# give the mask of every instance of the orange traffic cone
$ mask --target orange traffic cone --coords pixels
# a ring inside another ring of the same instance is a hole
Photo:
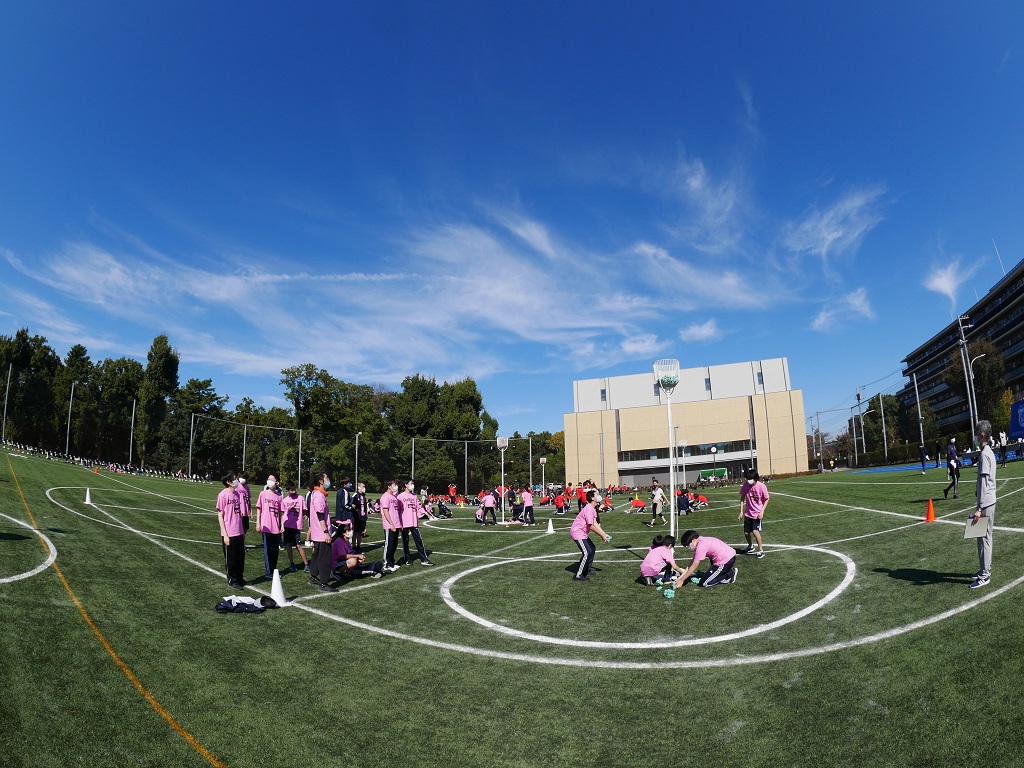
[[[936,518],[935,519],[933,500],[929,498],[928,502],[927,511],[925,522],[934,522]]]
[[[99,470],[98,466],[94,466],[94,474],[99,474]]]

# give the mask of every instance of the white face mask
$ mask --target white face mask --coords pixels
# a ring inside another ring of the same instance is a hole
[[[239,485],[239,481],[240,480],[236,479],[232,481],[232,488],[236,489]]]
[[[237,481],[240,483],[244,485],[245,484],[247,484],[247,480],[243,478],[241,478]]]
[[[406,487],[406,491],[410,493],[413,493],[415,489],[414,490],[414,485],[410,483]]]
[[[277,487],[277,482],[274,480],[268,480],[266,487],[271,490],[272,490]]]
[[[325,479],[323,485],[324,489],[326,490],[330,488],[331,486],[331,482],[329,479]]]

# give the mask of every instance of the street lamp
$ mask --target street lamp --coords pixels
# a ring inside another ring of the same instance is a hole
[[[72,405],[74,396],[75,386],[77,382],[73,381],[71,387],[71,391],[69,401],[68,418],[65,455],[70,455],[69,447],[70,439],[70,433],[72,409]]]
[[[541,457],[539,460],[542,470],[542,499],[546,492],[545,467],[547,461],[547,457]]]
[[[980,415],[977,403],[975,387],[974,386],[974,378],[973,365],[975,361],[985,356],[985,354],[981,354],[970,360],[969,366],[970,374],[970,393],[973,400],[974,412],[974,418],[971,425],[971,430],[973,434],[976,423],[980,419]]]
[[[870,409],[860,414],[861,428],[862,448],[864,453],[866,454],[866,438],[864,426],[864,416],[874,411],[874,409]]]
[[[712,479],[715,480],[717,479],[717,446],[712,445],[710,451],[713,457],[713,474]]]
[[[358,483],[359,439],[361,435],[361,432],[357,432],[355,436],[355,468],[354,470],[355,484],[358,489]]]
[[[504,455],[509,443],[509,438],[505,437],[496,437],[497,446],[501,454],[501,482],[500,497],[502,520],[503,525],[505,522],[505,484],[504,461]]]
[[[662,359],[653,363],[654,378],[666,395],[666,404],[668,420],[668,443],[669,449],[670,491],[669,496],[670,502],[674,507],[675,497],[675,442],[671,406],[671,395],[679,381],[679,361],[675,359]],[[676,515],[670,506],[670,534],[675,537],[676,531]]]

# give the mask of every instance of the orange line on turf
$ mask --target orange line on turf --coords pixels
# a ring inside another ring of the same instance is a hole
[[[85,621],[113,660],[129,680],[162,718],[192,747],[212,765],[218,768],[227,768],[226,764],[220,761],[174,718],[142,684],[140,680],[119,656],[93,621],[76,595],[59,567],[54,563],[54,570]],[[32,514],[8,455],[8,463],[18,491],[33,527],[39,534],[39,529]],[[40,538],[48,555],[49,551],[44,540]]]

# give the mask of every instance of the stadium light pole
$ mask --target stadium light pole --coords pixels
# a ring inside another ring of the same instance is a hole
[[[860,414],[861,428],[862,448],[864,453],[867,454],[866,443],[866,436],[864,426],[864,416],[874,411],[874,409],[870,409]]]
[[[542,471],[542,489],[541,493],[542,499],[546,491],[545,466],[547,462],[547,457],[540,457],[539,461]]]
[[[505,437],[496,437],[496,443],[501,455],[501,487],[500,500],[501,506],[502,524],[505,524],[505,484],[504,461],[504,455],[509,443],[509,438]]]
[[[358,489],[359,448],[359,439],[362,433],[358,431],[355,436],[355,466],[354,470],[355,484]]]
[[[69,401],[67,431],[65,455],[70,455],[69,448],[72,405],[74,396],[75,386],[77,382],[73,381],[71,387],[71,391]]]
[[[6,431],[7,411],[8,399],[10,387],[13,364],[12,362],[9,366],[9,370],[7,380],[7,385],[5,391],[5,396],[3,418],[2,432],[0,432],[0,439],[4,443],[6,443]]]
[[[670,478],[670,491],[668,495],[670,507],[670,532],[671,536],[676,536],[676,517],[674,508],[675,500],[675,441],[671,407],[671,395],[679,381],[679,371],[680,365],[678,359],[661,359],[653,363],[653,372],[656,381],[666,396],[666,403],[668,426],[669,468]]]
[[[970,391],[973,402],[974,410],[974,423],[972,423],[971,428],[972,432],[977,421],[980,420],[980,414],[977,402],[976,393],[974,382],[975,378],[973,368],[973,364],[979,359],[986,356],[984,353],[970,360],[969,366],[970,374]]]

